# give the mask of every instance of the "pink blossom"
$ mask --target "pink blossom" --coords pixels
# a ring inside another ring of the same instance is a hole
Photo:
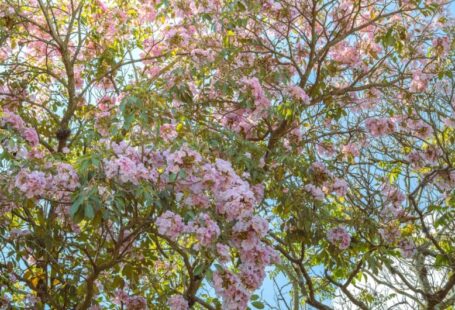
[[[443,171],[439,172],[435,179],[435,184],[440,188],[445,191],[450,191],[454,189],[455,189],[455,170],[451,170],[453,171]]]
[[[245,287],[237,276],[232,273],[228,271],[216,271],[213,275],[213,281],[216,293],[223,298],[223,309],[228,310],[233,310],[246,309],[251,294]]]
[[[217,253],[219,256],[219,260],[224,263],[229,261],[230,257],[230,255],[229,246],[219,243],[217,243],[216,247]]]
[[[21,133],[23,138],[33,146],[34,146],[38,145],[39,141],[38,135],[35,129],[33,128],[25,128]]]
[[[338,179],[338,177],[332,185],[332,191],[336,193],[336,195],[342,197],[346,196],[348,189],[348,185],[346,181],[342,179]]]
[[[172,124],[163,124],[160,128],[160,135],[164,140],[168,142],[174,140],[178,135],[177,131],[175,130],[176,126]]]
[[[418,71],[417,71],[413,73],[413,75],[409,90],[412,92],[422,92],[426,90],[428,83],[429,79],[428,75]]]
[[[301,101],[302,103],[307,104],[310,102],[310,98],[309,97],[303,89],[298,86],[293,85],[293,86],[288,87],[288,91],[291,96]]]
[[[435,54],[443,57],[447,55],[450,49],[450,44],[449,37],[447,36],[439,38],[437,38],[433,39],[433,49]]]
[[[407,121],[407,124],[408,128],[412,130],[418,137],[422,138],[426,138],[433,134],[433,128],[428,124],[421,120],[413,120],[411,119]]]
[[[404,239],[400,241],[398,245],[400,249],[401,254],[406,258],[410,258],[415,255],[416,251],[416,247],[414,243],[411,239]]]
[[[145,298],[141,296],[130,296],[127,301],[126,305],[126,309],[129,310],[142,310],[147,309],[147,302]]]
[[[9,124],[15,129],[19,131],[22,131],[26,127],[25,123],[22,118],[18,115],[7,110],[6,109],[3,113],[2,123],[3,122],[5,122]]]
[[[379,233],[386,243],[390,244],[395,242],[400,237],[401,233],[398,226],[396,225],[387,225],[386,227],[382,228],[379,229]]]
[[[322,201],[324,200],[325,196],[324,192],[318,187],[312,184],[308,184],[304,186],[305,191],[307,191],[315,200]]]
[[[422,156],[429,164],[436,164],[438,160],[442,154],[442,151],[438,148],[436,146],[430,145],[423,151]]]
[[[254,97],[256,106],[259,107],[266,108],[270,106],[270,102],[267,98],[263,89],[259,81],[256,77],[252,77],[254,78],[246,78],[242,79],[243,84],[247,86],[251,89],[253,97]]]
[[[42,196],[45,192],[47,181],[46,176],[43,172],[37,171],[33,171],[31,172],[27,170],[23,169],[17,174],[15,181],[15,186],[20,190],[25,193],[27,198],[31,198],[35,197]]]
[[[115,292],[114,304],[120,305],[121,304],[126,304],[128,301],[129,297],[127,292],[122,289],[117,289]]]
[[[76,172],[72,166],[68,164],[64,163],[61,163],[57,164],[57,174],[52,178],[54,188],[64,189],[72,191],[76,189],[79,185],[79,178]]]
[[[400,217],[404,215],[406,213],[405,212],[402,206],[400,205],[386,204],[381,212],[381,216],[385,217],[386,218],[395,219]]]
[[[317,144],[316,148],[319,155],[322,156],[330,157],[334,155],[335,155],[336,151],[333,144],[330,142],[323,142],[318,144]]]
[[[155,222],[158,228],[158,232],[162,235],[166,236],[175,241],[184,230],[185,230],[186,226],[183,221],[183,220],[180,216],[176,214],[171,211],[167,211],[157,218],[156,222]]]
[[[412,166],[418,169],[422,167],[424,162],[423,154],[420,151],[414,150],[412,152],[407,155],[407,159],[411,165]]]
[[[189,222],[187,227],[187,231],[191,233],[195,233],[198,241],[202,246],[208,246],[216,240],[220,234],[220,229],[216,222],[212,220],[208,214],[202,213],[198,215],[196,220]]]
[[[148,172],[142,163],[137,162],[126,156],[122,155],[117,158],[112,158],[114,159],[104,161],[105,165],[105,173],[107,178],[110,179],[117,177],[120,182],[123,183],[132,182],[130,183],[137,184],[142,179],[147,178]]]
[[[394,122],[391,119],[387,118],[371,118],[367,120],[366,121],[366,126],[370,134],[374,137],[378,137],[393,133],[396,130]]]
[[[391,204],[395,206],[399,206],[404,202],[406,198],[403,192],[402,192],[397,188],[393,186],[387,184],[383,184],[382,192],[385,197],[385,203],[387,204]]]
[[[348,144],[342,146],[342,153],[346,156],[358,157],[360,155],[360,151],[357,145],[352,143],[348,143]]]
[[[189,308],[189,306],[187,300],[181,295],[173,295],[173,296],[169,298],[168,303],[169,308],[170,306],[170,310],[188,310]]]
[[[342,42],[338,44],[337,44],[333,50],[331,51],[331,55],[334,61],[338,62],[342,64],[353,66],[358,65],[361,61],[359,50],[358,48],[353,46],[349,46],[347,42]]]
[[[330,243],[331,243],[337,246],[340,250],[344,250],[348,248],[350,244],[351,240],[351,236],[347,233],[346,229],[340,226],[335,228],[330,229],[327,233],[327,237]]]
[[[323,181],[327,179],[331,176],[330,173],[324,163],[320,162],[313,162],[310,167],[310,171],[312,174],[314,179],[318,182]]]

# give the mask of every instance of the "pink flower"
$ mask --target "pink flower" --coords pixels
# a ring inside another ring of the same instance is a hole
[[[123,304],[121,303],[126,304],[128,301],[129,297],[127,292],[121,289],[117,289],[115,292],[115,297],[113,302],[118,305]]]
[[[129,310],[142,310],[147,309],[147,302],[145,298],[141,296],[130,296],[127,301],[126,305],[126,309]]]
[[[332,187],[332,191],[336,193],[337,195],[341,197],[346,196],[348,189],[348,185],[346,181],[342,179],[338,179],[338,177],[333,184]]]
[[[18,115],[14,113],[7,110],[6,109],[3,113],[2,123],[3,122],[9,123],[15,130],[22,131],[25,127],[26,126],[25,123],[22,118]]]
[[[424,74],[423,72],[417,71],[413,73],[413,75],[409,90],[412,92],[422,92],[426,90],[428,83],[429,79],[428,75]]]
[[[117,177],[121,183],[125,183],[130,182],[134,184],[138,184],[140,180],[148,178],[148,172],[142,163],[136,161],[124,155],[118,156],[120,157],[109,160],[104,160],[105,166],[105,173],[107,178],[110,179]]]
[[[167,142],[174,140],[176,137],[177,139],[178,134],[175,128],[176,128],[176,126],[172,124],[163,124],[160,128],[160,136]]]
[[[35,129],[33,128],[25,128],[22,132],[22,137],[33,146],[34,146],[38,145],[39,141],[38,135]]]
[[[394,205],[395,206],[399,206],[404,202],[406,198],[404,194],[397,188],[393,186],[386,184],[384,184],[382,189],[382,193],[383,193],[386,199],[386,204],[389,203]]]
[[[219,256],[219,260],[224,263],[229,261],[230,257],[230,253],[229,248],[228,246],[220,243],[219,242],[216,246],[217,253]]]
[[[321,188],[318,187],[312,184],[308,184],[304,186],[304,190],[308,192],[314,199],[319,201],[323,201],[325,197],[325,195]]]
[[[368,130],[373,137],[378,137],[386,135],[395,132],[395,126],[394,122],[390,119],[386,118],[371,118],[367,120],[366,121],[366,126]]]
[[[323,142],[318,144],[317,144],[316,148],[319,155],[322,156],[330,157],[334,155],[335,155],[336,151],[333,144],[330,142]]]
[[[79,183],[79,178],[76,172],[72,166],[68,164],[64,163],[59,163],[57,166],[57,174],[53,177],[52,182],[53,180],[53,187],[59,189],[63,189],[71,191],[75,190],[80,184]]]
[[[241,82],[243,82],[243,84],[247,86],[251,89],[253,97],[255,100],[256,107],[261,108],[259,109],[264,109],[270,106],[270,102],[267,98],[263,89],[259,81],[256,77],[252,77],[254,78],[243,78]]]
[[[448,53],[450,49],[450,44],[449,37],[445,36],[446,37],[439,38],[435,38],[432,43],[433,43],[433,49],[435,54],[439,56],[446,56]]]
[[[348,144],[342,146],[342,153],[346,156],[358,157],[360,155],[360,151],[357,145],[352,143],[348,143]]]
[[[407,155],[407,159],[411,165],[412,167],[417,168],[417,169],[422,167],[424,163],[424,161],[423,154],[419,151],[415,150],[413,151]]]
[[[331,243],[337,246],[340,250],[344,250],[348,248],[350,244],[351,240],[350,236],[344,228],[342,226],[330,229],[327,233],[327,237],[330,243]]]
[[[228,310],[233,310],[246,309],[251,294],[245,287],[237,276],[232,273],[228,271],[216,271],[213,275],[213,281],[215,289],[215,292],[223,298],[223,309]]]
[[[183,221],[183,220],[180,216],[176,214],[171,211],[167,211],[157,218],[156,222],[155,222],[158,228],[158,232],[162,235],[169,237],[171,240],[176,241],[179,236],[185,230],[186,226]]]
[[[28,170],[22,169],[17,175],[15,181],[15,186],[20,190],[25,193],[27,198],[31,198],[41,196],[45,193],[46,185],[47,184],[46,175],[42,172],[38,171],[34,171],[30,172]]]
[[[303,89],[298,86],[292,86],[288,87],[288,89],[289,94],[294,98],[295,98],[299,100],[305,104],[307,104],[310,102],[310,98],[309,97]]]
[[[435,179],[435,184],[443,190],[446,191],[450,191],[454,189],[455,189],[455,170],[451,170],[453,171],[443,171],[439,172]]]
[[[170,306],[170,310],[188,310],[189,308],[189,306],[187,300],[181,295],[173,295],[173,296],[169,298],[168,303],[169,308]]]
[[[196,220],[189,222],[187,227],[187,231],[191,233],[195,233],[197,239],[202,246],[208,246],[216,240],[220,234],[220,230],[216,222],[211,219],[210,216],[204,213],[198,215]]]
[[[358,48],[354,46],[349,46],[347,42],[342,42],[338,44],[337,44],[331,53],[333,60],[342,64],[353,66],[357,65],[361,62],[360,53]]]
[[[416,136],[420,137],[421,138],[426,138],[433,134],[433,128],[422,120],[413,120],[411,119],[407,121],[407,124],[408,128],[415,132]]]
[[[398,226],[396,225],[389,225],[384,228],[380,228],[379,231],[380,234],[386,243],[390,244],[394,242],[400,237],[401,233]]]
[[[442,151],[438,148],[436,146],[430,145],[423,151],[422,157],[430,164],[436,164],[438,160],[442,154]]]
[[[406,258],[410,258],[415,255],[416,251],[416,247],[414,243],[411,239],[404,239],[400,241],[398,246],[399,246],[401,254]]]

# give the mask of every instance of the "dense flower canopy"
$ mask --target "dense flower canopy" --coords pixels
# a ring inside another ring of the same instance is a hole
[[[317,309],[416,309],[450,309],[455,302],[455,113],[452,20],[445,0],[130,0],[2,0],[0,8],[0,307],[36,309],[300,309],[307,305]],[[265,278],[274,279],[276,296],[259,296]],[[387,293],[376,288],[386,285]]]

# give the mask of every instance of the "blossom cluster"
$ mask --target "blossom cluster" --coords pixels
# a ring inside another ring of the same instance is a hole
[[[188,310],[189,308],[188,302],[186,300],[182,295],[174,295],[168,299],[168,306],[173,310]]]
[[[71,165],[64,163],[58,163],[45,172],[36,170],[32,171],[26,168],[21,169],[17,174],[14,181],[14,186],[26,195],[27,198],[39,198],[45,196],[60,199],[68,198],[70,193],[77,189],[79,185],[79,178],[75,170]]]
[[[39,138],[37,133],[35,129],[27,126],[24,120],[18,115],[8,110],[3,111],[3,116],[0,121],[0,124],[8,124],[20,134],[24,140],[25,140],[32,146],[37,146],[39,142]]]
[[[168,210],[162,213],[155,222],[159,233],[174,241],[192,234],[198,242],[192,246],[196,249],[211,249],[220,256],[219,261],[223,266],[223,271],[216,271],[214,277],[215,291],[222,297],[225,309],[244,309],[252,292],[260,286],[265,276],[265,267],[278,261],[278,256],[273,249],[262,242],[269,228],[267,221],[254,214],[254,208],[259,198],[247,182],[237,175],[229,162],[217,158],[213,164],[203,159],[201,155],[185,146],[174,152],[166,151],[166,174],[177,174],[177,179],[172,183],[180,203],[181,212],[189,208],[198,213],[194,218],[185,223],[182,217],[175,211]],[[229,271],[227,263],[229,256],[229,248],[237,251],[241,262],[238,266],[239,274]],[[221,243],[219,238],[222,234],[227,243]],[[222,217],[223,221],[217,219]]]
[[[309,171],[312,179],[312,183],[304,185],[304,190],[314,199],[318,201],[323,201],[327,194],[332,193],[339,197],[343,197],[347,195],[348,191],[348,183],[344,180],[340,178],[333,176],[324,163],[320,162],[315,162],[311,164]]]
[[[351,237],[344,227],[339,226],[331,229],[327,231],[327,238],[329,242],[336,246],[341,250],[344,250],[348,248],[351,242]]]
[[[106,148],[114,155],[104,161],[103,168],[107,179],[115,181],[124,186],[136,185],[142,182],[150,182],[159,188],[172,187],[177,201],[175,208],[164,210],[155,220],[158,234],[171,241],[184,244],[196,250],[208,250],[212,253],[217,254],[224,271],[217,274],[218,279],[230,278],[222,281],[214,281],[216,290],[222,297],[226,309],[244,309],[249,298],[253,291],[259,288],[265,276],[265,267],[278,261],[278,256],[272,248],[262,242],[269,228],[266,220],[254,214],[255,207],[262,198],[262,187],[258,185],[253,187],[236,173],[229,162],[218,158],[213,162],[204,159],[201,154],[185,145],[176,150],[154,151],[147,147],[140,150],[123,142],[119,143],[104,141]],[[230,272],[228,263],[231,250],[236,251],[240,259],[238,267],[239,273]],[[237,283],[237,288],[227,285],[228,282]],[[169,302],[178,304],[178,296]],[[192,243],[183,242],[183,240],[197,240]],[[188,213],[193,215],[188,218]]]
[[[395,123],[390,119],[388,118],[371,118],[367,120],[366,121],[366,126],[370,134],[374,137],[379,137],[393,133],[396,129]]]
[[[114,301],[113,299],[114,304],[121,305],[122,307],[126,307],[127,310],[142,310],[147,308],[147,302],[145,298],[141,296],[131,295],[130,295],[123,289],[118,289],[115,293]]]

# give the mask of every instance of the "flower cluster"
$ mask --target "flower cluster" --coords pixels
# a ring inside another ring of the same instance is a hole
[[[398,245],[401,253],[405,258],[410,258],[415,255],[416,251],[416,247],[414,243],[411,239],[407,238],[409,239],[402,239],[399,243]]]
[[[298,86],[290,86],[288,89],[288,91],[291,96],[292,97],[299,100],[303,103],[307,104],[310,102],[310,98],[304,90]]]
[[[312,184],[308,184],[304,186],[305,191],[307,191],[313,198],[314,199],[319,201],[323,201],[325,197],[325,195],[321,188],[318,187]]]
[[[215,290],[218,295],[223,297],[223,309],[229,310],[246,309],[249,299],[250,294],[246,288],[242,283],[239,278],[230,271],[225,270],[223,271],[216,271],[213,276],[213,279]]]
[[[188,310],[189,308],[188,302],[186,300],[182,295],[174,295],[168,299],[168,306],[169,306],[171,310]]]
[[[371,118],[365,121],[365,123],[368,131],[373,137],[379,137],[393,133],[396,129],[395,124],[391,119],[387,118]]]
[[[402,216],[404,213],[402,206],[403,203],[406,199],[405,195],[397,188],[389,184],[384,184],[382,188],[382,192],[384,199],[384,208],[382,211],[382,215],[387,218],[396,218]]]
[[[130,183],[136,185],[143,180],[155,181],[157,177],[156,167],[149,167],[147,164],[147,157],[154,157],[154,153],[149,150],[148,149],[146,154],[141,154],[139,150],[128,145],[124,141],[118,144],[114,142],[110,144],[107,141],[106,150],[111,150],[116,154],[109,159],[104,159],[104,173],[108,179],[114,179],[123,184]]]
[[[158,228],[158,232],[162,235],[169,237],[171,240],[175,241],[185,229],[186,227],[182,219],[179,215],[174,213],[171,211],[167,211],[157,218],[156,223]]]
[[[400,238],[401,234],[398,223],[394,221],[389,224],[379,229],[379,233],[383,239],[387,244],[391,244],[398,240]]]
[[[8,124],[18,132],[22,137],[25,140],[32,146],[37,146],[39,142],[39,138],[37,133],[35,129],[27,126],[23,119],[18,115],[8,110],[3,111],[3,116],[0,122],[0,124]]]
[[[346,230],[345,228],[340,226],[340,227],[333,228],[327,231],[327,238],[329,242],[336,246],[341,250],[344,250],[348,248],[350,244],[351,240],[351,238],[349,234]]]
[[[38,197],[44,195],[47,185],[48,184],[46,174],[40,171],[29,171],[23,168],[16,176],[15,181],[15,185],[18,189],[24,193],[27,198]]]
[[[43,196],[56,197],[58,200],[69,197],[69,193],[75,191],[79,186],[79,178],[75,170],[71,165],[64,163],[57,163],[54,167],[50,167],[48,172],[38,171],[31,171],[27,169],[21,169],[15,178],[14,186],[24,193],[27,198],[39,198]]]
[[[427,88],[429,80],[429,75],[419,71],[417,71],[413,73],[412,79],[409,90],[412,92],[421,93],[419,92],[424,92]]]
[[[114,301],[115,304],[124,306],[128,310],[142,310],[147,308],[147,302],[145,298],[141,296],[134,296],[136,295],[131,296],[124,290],[122,289],[118,289],[115,294]]]
[[[158,217],[156,221],[158,232],[174,241],[178,241],[180,237],[192,235],[196,238],[197,243],[192,245],[195,249],[212,249],[213,253],[219,253],[219,260],[223,265],[223,272],[218,273],[214,281],[215,289],[223,298],[223,302],[226,309],[243,309],[246,304],[251,293],[260,286],[265,276],[265,267],[278,261],[278,256],[272,248],[264,244],[262,240],[268,231],[268,222],[259,216],[254,215],[254,208],[261,193],[256,194],[247,182],[237,175],[229,162],[217,158],[214,163],[204,160],[200,154],[183,145],[179,150],[172,152],[166,151],[164,157],[166,161],[165,174],[161,179],[168,179],[176,193],[178,204],[182,211],[190,209],[197,215],[186,223],[177,212],[167,210]],[[225,265],[230,256],[229,249],[237,251],[240,257],[239,274],[228,271]],[[226,244],[218,243],[218,239],[221,235],[230,242]],[[216,218],[223,218],[223,222],[218,222]]]

